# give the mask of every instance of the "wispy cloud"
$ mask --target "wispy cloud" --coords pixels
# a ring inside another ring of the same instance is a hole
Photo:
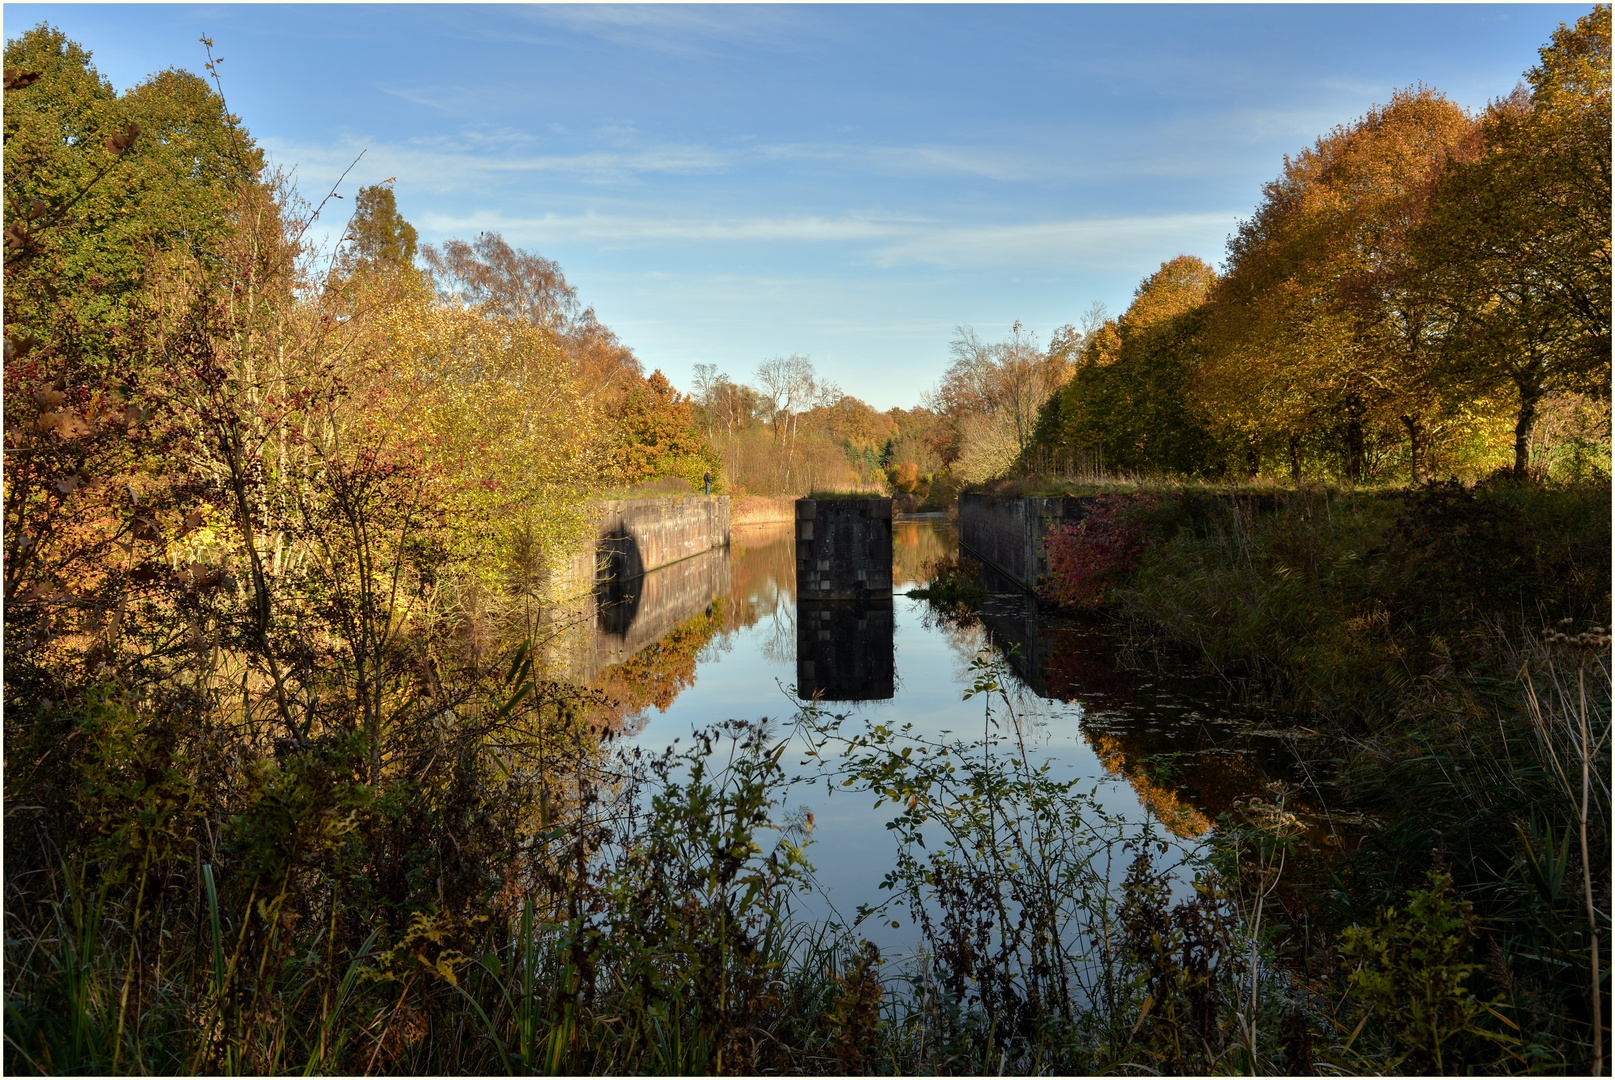
[[[734,173],[740,170],[822,165],[845,180],[863,176],[904,178],[965,176],[1001,183],[1046,182],[1104,170],[1104,161],[1079,158],[1074,151],[1051,149],[1042,154],[971,144],[874,145],[847,143],[756,143],[738,137],[721,144],[657,141],[628,124],[600,125],[582,139],[551,130],[552,139],[508,126],[467,126],[451,134],[424,136],[399,143],[353,135],[319,145],[267,137],[262,144],[280,161],[299,164],[304,175],[333,179],[363,150],[366,162],[434,193],[469,193],[488,182],[528,175],[562,175],[591,185],[620,185],[642,176]],[[565,144],[566,151],[541,152],[545,143]]]
[[[945,226],[916,231],[901,239],[881,245],[871,254],[877,265],[888,267],[914,262],[948,268],[985,267],[1044,267],[1133,268],[1158,258],[1164,260],[1184,251],[1213,257],[1221,251],[1223,239],[1234,227],[1239,216],[1233,212],[1055,220],[980,226]]]
[[[914,176],[966,175],[1007,182],[1045,179],[1066,174],[1058,153],[1032,154],[981,144],[878,145],[843,143],[767,143],[759,145],[751,152],[756,159],[767,162],[811,161],[844,163],[850,167],[881,175]]]
[[[471,131],[451,136],[429,137],[402,144],[351,136],[330,144],[308,145],[268,137],[261,142],[278,161],[298,164],[305,177],[332,180],[364,150],[367,167],[386,175],[395,175],[410,184],[436,193],[464,193],[497,178],[514,178],[526,174],[561,174],[595,184],[620,183],[642,174],[699,174],[724,172],[734,166],[735,154],[705,146],[665,143],[626,148],[550,154],[521,152],[535,141],[529,135]]]
[[[948,270],[1026,267],[1136,268],[1186,251],[1214,259],[1221,251],[1224,238],[1237,225],[1237,212],[1033,221],[990,225],[962,225],[938,220],[868,215],[710,218],[633,214],[549,214],[536,218],[513,217],[498,213],[423,216],[419,223],[430,235],[468,235],[485,230],[500,232],[513,242],[536,245],[584,242],[615,248],[672,244],[723,245],[770,244],[844,245],[851,248],[850,260],[883,269],[909,265],[928,265]]]
[[[723,243],[835,242],[839,243],[885,239],[898,235],[903,222],[853,216],[837,218],[811,216],[735,218],[674,218],[657,215],[626,215],[587,213],[579,215],[548,214],[538,218],[509,217],[501,213],[478,213],[462,216],[425,214],[419,224],[430,233],[462,235],[484,230],[499,231],[507,236],[604,242],[612,245],[657,244],[670,242]]]
[[[799,43],[811,24],[797,12],[780,6],[625,4],[537,5],[522,12],[528,19],[576,33],[595,37],[614,45],[665,53],[712,54],[722,45],[777,49]]]

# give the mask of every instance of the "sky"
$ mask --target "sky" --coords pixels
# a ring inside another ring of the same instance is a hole
[[[805,353],[821,374],[877,408],[912,407],[941,377],[956,326],[971,325],[988,341],[1006,337],[1016,320],[1046,340],[1098,301],[1119,315],[1142,278],[1181,252],[1221,264],[1226,241],[1291,154],[1420,81],[1471,110],[1511,91],[1560,22],[1573,23],[1591,4],[1292,5],[326,5],[5,3],[6,37],[46,20],[92,51],[94,64],[119,92],[170,66],[202,72],[204,33],[213,40],[226,101],[277,165],[294,170],[301,192],[316,202],[352,164],[339,194],[393,177],[398,207],[427,243],[488,230],[557,261],[584,301],[652,368],[688,390],[694,364],[709,362],[742,383],[770,356]]]

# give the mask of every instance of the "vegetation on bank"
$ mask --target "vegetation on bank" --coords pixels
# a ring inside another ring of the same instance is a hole
[[[699,431],[723,396],[686,399],[618,343],[548,261],[489,234],[420,251],[386,184],[365,185],[338,251],[313,251],[306,238],[331,201],[309,205],[272,173],[214,85],[171,71],[117,96],[77,45],[41,26],[6,44],[5,365],[5,1065],[9,1072],[619,1072],[1588,1071],[1608,1058],[1598,1017],[1607,1005],[1608,855],[1608,489],[1568,486],[1436,487],[1391,504],[1301,495],[1269,522],[1236,506],[1221,517],[1166,500],[1113,519],[1127,557],[1090,566],[1099,599],[1333,723],[1339,779],[1367,813],[1354,857],[1302,871],[1288,789],[1271,790],[1223,822],[1192,897],[1174,905],[1150,832],[1130,836],[1092,800],[1030,765],[1000,670],[984,657],[970,692],[984,702],[982,739],[932,740],[807,708],[789,734],[749,724],[713,728],[657,759],[618,746],[605,697],[545,677],[540,608],[592,492],[670,477],[687,486],[732,462]],[[806,745],[834,779],[888,806],[900,846],[887,903],[861,915],[910,921],[925,949],[894,965],[846,927],[802,923],[790,898],[811,883],[811,819],[788,812],[782,755]],[[824,426],[883,415],[894,430],[856,450],[906,494],[946,492],[948,459],[994,469],[1042,383],[1011,384],[1012,356],[961,333],[955,403],[899,416],[822,403]],[[633,704],[668,702],[730,611],[712,611],[613,675]],[[755,412],[735,437],[802,483],[807,407]]]
[[[1394,1068],[1450,1071],[1445,1040],[1396,1015],[1399,1009],[1486,1026],[1484,1014],[1504,1020],[1484,1037],[1515,1037],[1496,1068],[1598,1071],[1607,1060],[1608,977],[1610,958],[1610,490],[1607,484],[1560,484],[1521,480],[1506,472],[1474,486],[1439,481],[1406,491],[1140,492],[1096,496],[1086,519],[1047,538],[1052,576],[1040,592],[1050,601],[1115,617],[1138,645],[1205,666],[1251,697],[1264,698],[1307,739],[1300,766],[1341,821],[1344,845],[1293,869],[1287,892],[1268,915],[1266,934],[1306,972],[1313,993],[1354,996],[1376,1010],[1368,1028]],[[1406,898],[1446,928],[1440,952],[1413,943],[1364,945],[1369,931],[1391,935],[1395,920],[1378,912]],[[1425,880],[1432,865],[1461,901],[1440,900]],[[1418,997],[1438,985],[1457,997],[1442,1006]],[[1365,960],[1387,965],[1370,978]]]

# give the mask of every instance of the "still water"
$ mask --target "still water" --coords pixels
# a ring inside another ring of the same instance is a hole
[[[978,737],[984,732],[984,700],[963,698],[977,677],[970,664],[987,650],[1007,659],[1008,685],[1034,767],[1047,760],[1058,778],[1080,777],[1106,810],[1140,826],[1153,817],[1177,846],[1168,862],[1187,856],[1237,798],[1261,794],[1274,777],[1292,779],[1294,757],[1281,734],[1264,728],[1261,713],[1232,705],[1223,686],[1130,663],[1107,630],[1041,614],[1030,597],[1005,589],[987,598],[973,618],[947,620],[927,602],[901,594],[923,583],[925,563],[958,551],[956,528],[940,515],[894,521],[894,600],[889,608],[798,611],[791,523],[734,528],[731,547],[652,572],[603,613],[596,636],[593,682],[622,704],[613,718],[623,735],[652,752],[719,720],[773,718],[780,736],[791,734],[799,676],[838,699],[827,706],[853,723],[912,724],[918,734]],[[873,794],[821,784],[792,788],[791,804],[807,806],[816,818],[809,854],[821,892],[802,901],[805,915],[850,924],[858,905],[886,899],[879,883],[895,862],[895,840],[886,827],[896,807],[873,808]],[[914,932],[870,920],[857,929],[884,950],[907,951]],[[784,762],[800,768],[803,758],[793,745]]]

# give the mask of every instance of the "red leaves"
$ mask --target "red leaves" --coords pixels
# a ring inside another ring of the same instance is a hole
[[[1050,564],[1050,577],[1038,586],[1039,595],[1067,607],[1096,608],[1104,603],[1106,593],[1133,567],[1148,537],[1147,512],[1155,507],[1154,495],[1112,495],[1095,498],[1087,516],[1076,525],[1058,528],[1044,538]]]
[[[132,121],[125,126],[122,133],[108,138],[105,142],[106,149],[115,154],[121,156],[133,147],[140,133],[139,125]]]

